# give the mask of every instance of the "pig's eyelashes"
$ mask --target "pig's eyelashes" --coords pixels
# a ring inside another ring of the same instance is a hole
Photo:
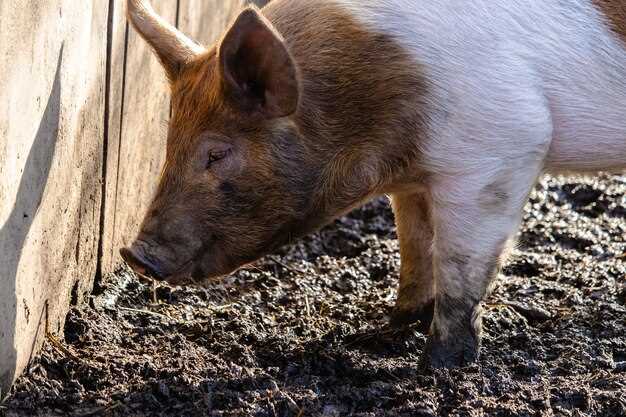
[[[209,169],[213,163],[214,163],[225,158],[232,152],[229,148],[228,150],[218,151],[213,151],[209,152],[207,159],[206,166],[207,169]]]

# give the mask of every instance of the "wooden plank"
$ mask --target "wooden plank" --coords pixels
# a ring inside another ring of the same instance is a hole
[[[118,177],[118,164],[122,117],[124,78],[126,65],[127,39],[129,27],[126,18],[126,0],[109,0],[108,52],[107,111],[105,115],[105,125],[107,131],[105,137],[105,167],[103,179],[104,183],[101,238],[100,243],[100,274],[112,272],[119,260],[115,246],[116,204],[116,197]]]
[[[90,290],[96,266],[100,219],[103,125],[106,49],[107,0],[83,2],[60,0],[45,2],[30,0],[0,2],[0,150],[0,387],[4,391],[39,348],[47,327],[52,332],[59,332],[71,300],[77,302]]]
[[[204,45],[209,46],[216,42],[221,36],[223,32],[228,25],[245,5],[252,3],[260,7],[268,1],[261,0],[179,0],[179,12],[178,27],[186,34],[198,42]]]
[[[164,73],[159,62],[148,45],[132,27],[128,31],[125,16],[126,1],[116,0],[114,6],[111,57],[111,80],[109,96],[109,107],[105,211],[102,247],[102,273],[109,273],[120,263],[119,248],[130,243],[135,237],[146,209],[153,195],[164,157],[166,138],[166,125],[169,115],[169,92]],[[175,0],[153,2],[154,10],[169,21],[175,23],[177,5]]]

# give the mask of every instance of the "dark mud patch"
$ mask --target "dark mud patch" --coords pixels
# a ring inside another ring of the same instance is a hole
[[[518,248],[514,250],[486,304],[485,335],[480,364],[458,370],[422,372],[417,363],[426,339],[411,326],[399,330],[388,327],[388,317],[395,298],[399,261],[392,214],[385,200],[377,200],[315,234],[208,288],[153,288],[124,269],[104,283],[104,292],[68,314],[62,347],[47,343],[26,374],[20,378],[0,412],[13,416],[440,416],[551,416],[626,416],[626,220],[626,177],[606,176],[592,179],[545,177],[532,194],[525,212]]]

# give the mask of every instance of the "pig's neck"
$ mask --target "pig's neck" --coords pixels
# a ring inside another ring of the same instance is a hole
[[[299,68],[301,79],[301,99],[296,122],[310,145],[313,154],[328,161],[328,171],[321,180],[331,184],[332,195],[326,197],[346,209],[372,195],[382,191],[401,176],[415,176],[419,168],[419,146],[425,130],[424,115],[426,87],[420,72],[420,67],[396,42],[386,35],[369,30],[359,23],[346,11],[331,1],[314,2],[307,0],[274,0],[263,11],[283,36]]]

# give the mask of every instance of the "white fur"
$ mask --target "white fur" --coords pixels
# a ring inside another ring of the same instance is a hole
[[[626,50],[623,43],[609,28],[601,13],[587,0],[337,0],[370,30],[391,35],[413,56],[428,85],[428,108],[424,109],[430,125],[425,141],[417,143],[432,175],[429,184],[434,225],[433,260],[436,292],[474,305],[485,294],[489,281],[489,269],[518,225],[527,196],[543,170],[618,170],[626,167]],[[447,337],[447,329],[456,318],[443,316],[450,311],[436,305],[433,327],[443,339]],[[490,196],[485,194],[495,187],[506,197],[498,206],[489,207]]]
[[[484,159],[502,157],[507,160],[550,142],[544,168],[551,170],[614,170],[626,167],[626,48],[609,28],[604,18],[589,0],[338,0],[372,30],[392,35],[413,54],[431,85],[433,131],[424,149],[432,164],[444,168],[454,166],[456,156],[475,158],[475,166],[482,166]]]

